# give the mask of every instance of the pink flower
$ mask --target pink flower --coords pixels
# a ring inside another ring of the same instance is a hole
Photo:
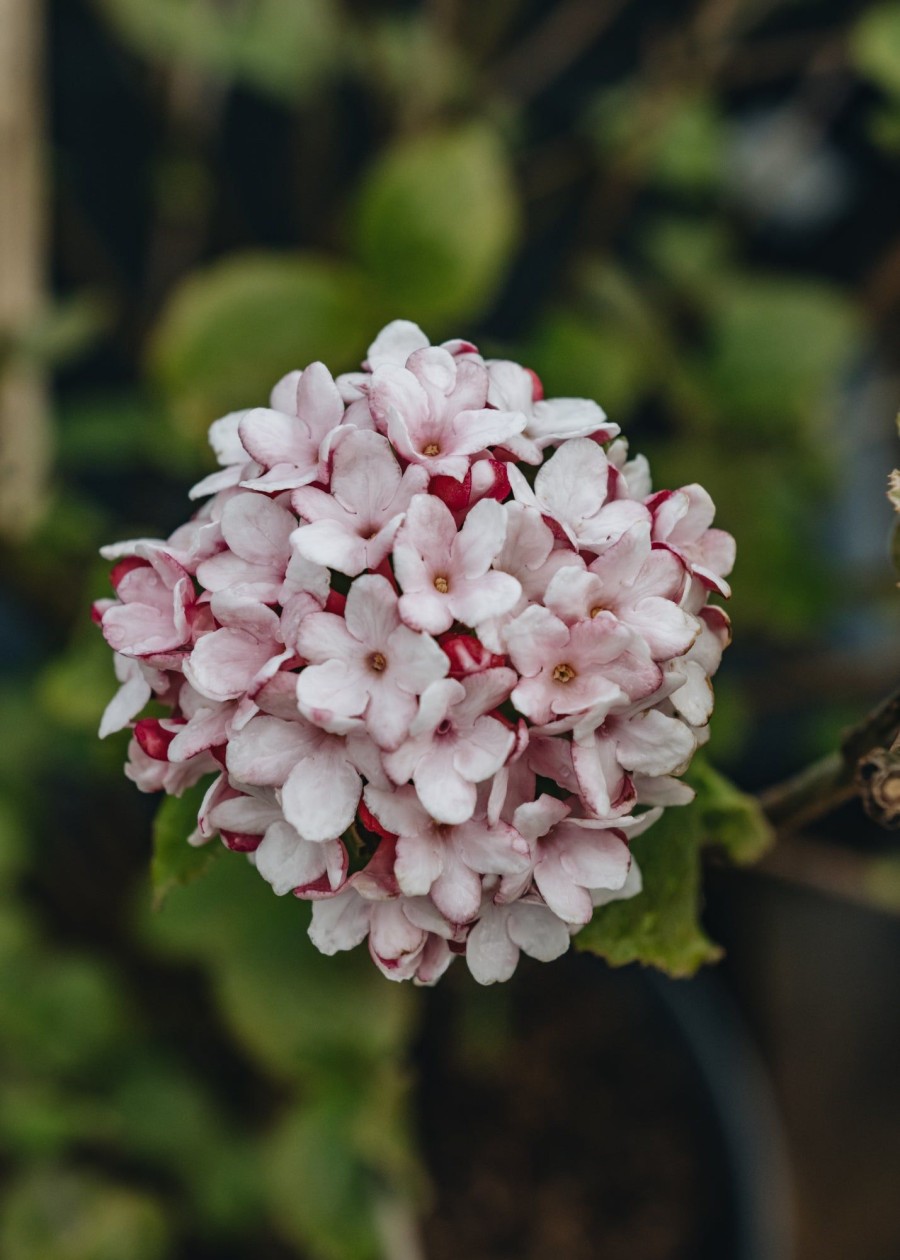
[[[244,477],[251,477],[262,471],[259,465],[255,464],[241,442],[239,431],[240,423],[249,412],[244,410],[231,413],[213,422],[208,432],[209,442],[221,467],[221,471],[210,474],[189,490],[189,498],[195,499],[218,493],[238,485]]]
[[[535,509],[556,522],[574,547],[599,551],[620,536],[635,523],[648,517],[647,508],[629,499],[607,501],[610,465],[601,447],[586,437],[565,442],[538,471],[533,489],[515,465],[510,465],[509,474],[513,493],[517,501]]]
[[[328,369],[322,363],[313,363],[295,378],[290,378],[295,390],[285,381],[280,383],[278,401],[290,406],[290,395],[294,391],[294,405],[288,413],[273,409],[257,408],[245,413],[238,425],[240,440],[246,450],[266,471],[263,476],[246,480],[242,483],[249,488],[270,492],[286,490],[309,484],[325,473],[320,461],[327,448],[325,443],[344,419],[344,403]]]
[[[382,749],[396,748],[405,738],[417,710],[417,697],[448,672],[449,660],[431,636],[414,632],[400,622],[397,596],[386,578],[369,575],[358,578],[350,589],[343,618],[326,612],[308,614],[301,622],[296,641],[298,652],[311,663],[298,677],[297,693],[301,709],[320,724],[335,715],[344,718],[363,718],[369,734]]]
[[[507,517],[501,505],[492,500],[482,500],[471,509],[459,534],[449,509],[433,495],[414,496],[395,542],[393,554],[395,574],[404,593],[399,604],[402,619],[413,628],[436,634],[450,629],[455,619],[473,627],[510,609],[520,597],[521,588],[517,580],[506,573],[488,571],[504,543]]]
[[[284,648],[279,617],[273,610],[254,600],[219,592],[212,597],[210,606],[219,628],[201,637],[184,663],[184,675],[198,693],[212,701],[225,701],[253,695],[292,653]]]
[[[134,782],[140,791],[147,793],[162,791],[177,797],[200,780],[205,775],[218,769],[217,762],[207,754],[201,754],[189,762],[174,764],[163,758],[153,757],[146,751],[137,738],[133,738],[129,744],[125,775]]]
[[[227,500],[222,510],[220,524],[222,538],[227,549],[200,563],[197,569],[198,580],[210,592],[223,592],[266,603],[275,603],[279,601],[291,554],[290,539],[296,527],[296,519],[288,510],[260,493],[240,492]],[[320,570],[326,589],[328,584],[327,574]]]
[[[568,951],[572,929],[535,896],[527,896],[511,904],[495,904],[488,898],[484,904],[481,915],[469,933],[466,942],[466,961],[473,977],[480,983],[486,985],[510,979],[516,968],[521,950],[531,957],[548,963]]]
[[[353,948],[368,937],[370,954],[382,974],[392,980],[414,979],[423,984],[433,984],[453,959],[446,941],[452,937],[452,929],[433,911],[425,915],[426,927],[415,921],[423,916],[419,899],[394,899],[370,900],[362,897],[351,879],[349,886],[334,897],[314,902],[309,935],[316,947],[326,955]]]
[[[627,844],[622,836],[598,821],[571,817],[571,806],[545,794],[531,802],[520,805],[513,816],[513,824],[517,831],[535,846],[534,883],[549,907],[565,923],[581,926],[590,920],[593,909],[590,892],[594,889],[618,891],[624,885],[631,860]],[[517,900],[523,892],[522,885],[506,879],[501,885],[497,901]]]
[[[372,762],[358,723],[351,725],[346,736],[323,731],[298,714],[289,720],[268,715],[255,716],[229,740],[226,758],[229,775],[242,784],[279,788],[281,809],[284,817],[304,839],[319,842],[337,839],[352,825],[362,792],[362,773],[386,783]]]
[[[615,705],[629,704],[630,700],[651,694],[663,679],[642,641],[612,614],[605,611],[569,626],[545,607],[532,604],[505,629],[506,648],[521,678],[511,697],[520,712],[537,724],[549,723],[557,716],[592,711],[597,725]]]
[[[114,668],[116,677],[121,686],[104,711],[98,732],[101,739],[124,728],[148,703],[152,694],[163,694],[169,684],[165,675],[142,661],[116,653],[114,657]]]
[[[96,606],[105,640],[121,655],[150,658],[184,648],[191,638],[190,614],[196,601],[193,584],[184,568],[166,551],[159,546],[135,544],[135,559],[123,561],[114,571],[113,578],[118,601],[99,601]]]
[[[472,456],[495,444],[499,444],[524,428],[526,419],[521,413],[487,409],[488,376],[484,365],[467,357],[456,359],[441,348],[428,348],[413,352],[404,368],[384,364],[374,371],[368,393],[370,409],[375,421],[404,459],[425,466],[431,475],[443,474],[462,481]]]
[[[546,589],[545,606],[570,625],[595,617],[602,611],[612,612],[620,622],[634,631],[647,645],[654,661],[666,660],[686,652],[700,632],[700,623],[677,604],[685,587],[686,576],[683,564],[667,549],[651,549],[649,522],[642,521],[634,525],[604,551],[585,571],[575,568],[560,567]]]
[[[477,784],[491,777],[504,763],[516,743],[514,733],[502,721],[486,715],[508,697],[516,681],[514,672],[502,667],[470,675],[459,681],[447,679],[431,684],[422,695],[416,716],[410,725],[408,738],[394,751],[384,756],[384,768],[395,783],[402,784],[412,780],[424,808],[439,823],[458,824],[468,821],[475,812]]]
[[[482,887],[481,875],[520,877],[531,867],[529,845],[512,827],[503,822],[489,823],[485,816],[476,817],[457,825],[447,825],[436,821],[423,807],[412,788],[403,788],[386,791],[367,786],[365,796],[367,806],[383,826],[397,836],[394,872],[400,892],[409,897],[430,895],[434,904],[450,923],[461,924],[474,919],[480,907]]]
[[[190,492],[209,499],[168,540],[138,539],[105,549],[117,598],[97,602],[93,613],[113,648],[120,689],[103,716],[101,734],[132,726],[127,773],[142,790],[176,793],[210,775],[190,844],[213,840],[245,855],[276,893],[312,901],[311,938],[325,954],[367,943],[384,976],[431,985],[462,952],[479,983],[510,977],[522,950],[543,961],[559,956],[596,907],[640,892],[640,873],[630,859],[627,841],[693,793],[678,777],[708,733],[712,677],[730,633],[725,613],[708,605],[710,590],[726,592],[734,542],[712,526],[713,504],[697,485],[653,494],[646,459],[632,457],[596,402],[547,398],[535,373],[507,360],[485,363],[473,344],[458,339],[437,347],[410,321],[393,321],[375,338],[361,372],[333,378],[320,362],[281,378],[264,407],[223,416],[209,430],[219,469]]]
[[[577,553],[564,546],[557,549],[553,533],[535,509],[515,502],[503,504],[507,519],[507,525],[504,542],[493,563],[497,569],[514,577],[520,583],[521,595],[517,602],[502,616],[493,618],[481,624],[478,632],[483,640],[493,651],[503,651],[503,630],[510,622],[531,603],[542,603],[551,579],[563,568],[584,568],[584,562]]]
[[[546,400],[532,373],[518,364],[503,360],[489,360],[487,364],[490,380],[488,400],[497,410],[519,412],[526,416],[526,425],[522,433],[507,438],[504,443],[507,450],[525,463],[534,465],[542,462],[542,452],[546,447],[575,438],[594,436],[595,440],[608,441],[619,433],[619,426],[608,421],[605,414],[596,402],[584,399],[566,398]]]
[[[376,568],[385,560],[412,497],[425,489],[429,477],[422,467],[410,465],[402,475],[387,439],[374,432],[348,430],[335,447],[329,493],[310,486],[296,490],[292,499],[294,510],[311,523],[296,530],[291,538],[298,554],[309,560],[351,576]]]
[[[701,486],[693,484],[676,491],[661,491],[647,500],[653,521],[653,540],[665,543],[690,564],[694,573],[704,585],[727,597],[730,593],[730,587],[724,579],[731,572],[735,557],[735,543],[730,535],[721,530],[711,528],[715,513],[715,507],[709,495]]]

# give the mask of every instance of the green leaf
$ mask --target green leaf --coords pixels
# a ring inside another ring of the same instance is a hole
[[[204,446],[209,421],[232,409],[264,404],[274,383],[284,374],[320,358],[334,373],[356,366],[372,336],[374,319],[372,297],[357,271],[339,262],[309,254],[257,253],[237,254],[194,273],[173,293],[153,336],[150,358],[152,371],[173,402],[176,422],[187,426],[196,443]]]
[[[786,424],[816,440],[823,440],[821,417],[830,387],[855,348],[857,328],[852,305],[835,288],[825,284],[739,275],[721,294],[717,308],[711,312],[710,349],[700,366],[704,384],[716,399],[724,427],[739,427],[751,434],[783,438]]]
[[[689,193],[701,192],[715,187],[721,182],[725,168],[725,139],[721,116],[712,100],[702,97],[676,101],[656,135],[656,149],[650,172],[660,184]]]
[[[0,1250],[5,1260],[163,1260],[171,1254],[169,1230],[160,1205],[150,1196],[91,1174],[83,1174],[59,1166],[30,1171],[11,1185],[0,1207]]]
[[[365,267],[397,311],[411,318],[438,323],[476,316],[488,305],[502,280],[518,236],[519,209],[508,159],[497,136],[483,123],[399,141],[378,159],[363,183],[353,231],[356,247]]]
[[[336,64],[340,46],[340,33],[334,7],[326,0],[243,0],[238,4],[211,4],[203,0],[98,0],[101,8],[123,38],[145,55],[168,66],[179,60],[227,80],[240,79],[267,94],[291,99],[306,96]]]
[[[336,1077],[344,1081],[371,1076],[374,1064],[403,1053],[416,1009],[414,990],[382,978],[363,949],[327,957],[319,953],[308,939],[309,905],[289,896],[275,898],[268,884],[239,856],[226,853],[209,876],[171,900],[164,915],[147,915],[145,931],[152,948],[168,955],[202,961],[210,971],[224,1015],[240,1041],[279,1078],[295,1083],[299,1074],[318,1082]]]
[[[353,1116],[334,1098],[291,1112],[273,1136],[267,1153],[268,1183],[272,1209],[280,1228],[317,1260],[378,1260],[380,1253],[372,1218],[371,1186],[364,1166],[353,1151],[350,1136]]]
[[[867,8],[852,30],[849,45],[851,61],[862,76],[890,95],[900,96],[900,4],[888,3]]]
[[[614,967],[633,962],[654,966],[678,978],[692,975],[702,964],[717,960],[722,952],[704,933],[699,922],[700,886],[700,850],[703,840],[702,813],[695,802],[688,806],[666,809],[661,819],[632,843],[632,851],[642,873],[643,891],[635,897],[596,909],[590,923],[575,937],[575,947],[604,956]]]
[[[564,310],[548,312],[524,350],[528,363],[540,376],[548,396],[573,396],[590,398],[600,403],[612,419],[618,420],[634,406],[646,388],[648,373],[646,359],[638,338],[618,320],[611,318],[592,318]]]
[[[774,843],[774,833],[757,800],[743,791],[709,764],[701,755],[692,763],[688,780],[698,793],[694,807],[700,812],[701,834],[706,843],[722,847],[731,860],[741,865],[747,865],[759,859]]]
[[[154,819],[153,852],[151,871],[154,909],[160,909],[168,895],[173,889],[187,885],[206,873],[223,849],[214,840],[201,846],[190,845],[187,839],[196,832],[198,811],[209,782],[204,780],[185,791],[181,797],[165,796]]]

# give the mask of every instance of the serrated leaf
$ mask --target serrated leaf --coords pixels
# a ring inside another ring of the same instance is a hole
[[[198,812],[208,785],[208,779],[201,782],[186,790],[181,797],[166,796],[162,802],[154,820],[151,874],[154,909],[160,909],[169,893],[176,888],[185,886],[205,874],[222,850],[220,845],[214,841],[201,846],[190,846],[188,839],[196,830]]]
[[[371,337],[374,317],[371,296],[358,272],[342,263],[309,254],[258,253],[237,254],[192,274],[173,294],[161,317],[152,340],[149,365],[172,401],[178,423],[186,425],[197,441],[205,446],[207,425],[220,414],[242,407],[265,405],[271,387],[284,373],[322,359],[334,373],[357,365]]]
[[[497,291],[517,240],[519,213],[509,162],[496,135],[482,124],[402,140],[387,150],[376,162],[362,185],[353,237],[360,259],[397,310],[410,318],[442,323],[479,314]]]
[[[759,859],[774,843],[775,834],[757,800],[743,791],[709,764],[701,755],[693,763],[687,778],[697,794],[693,808],[699,811],[702,842],[723,848],[731,860],[741,865],[749,864]]]
[[[692,975],[703,964],[717,960],[722,951],[705,935],[699,922],[700,886],[700,851],[703,839],[702,814],[695,802],[688,806],[667,809],[660,820],[632,843],[632,851],[643,876],[643,891],[631,900],[615,902],[596,910],[590,923],[575,937],[575,947],[601,955],[614,966],[635,962],[654,966],[678,978]]]

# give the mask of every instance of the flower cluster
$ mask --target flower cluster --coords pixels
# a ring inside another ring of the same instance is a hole
[[[521,952],[545,961],[561,955],[598,906],[641,890],[628,841],[692,793],[678,778],[703,739],[713,700],[709,682],[729,637],[728,619],[708,594],[727,595],[734,540],[712,526],[714,504],[699,485],[652,493],[646,460],[630,458],[617,426],[591,400],[544,399],[538,377],[514,362],[486,360],[465,340],[432,347],[417,325],[397,320],[378,335],[360,372],[334,378],[321,362],[290,374],[274,387],[269,406],[226,415],[211,426],[210,440],[221,467],[190,492],[204,506],[166,541],[141,539],[106,548],[116,597],[94,606],[122,686],[104,714],[100,735],[131,726],[127,773],[142,790],[176,794],[211,775],[191,843],[220,840],[247,855],[275,892],[313,901],[310,938],[326,954],[368,942],[372,958],[387,977],[432,984],[459,953],[483,984],[510,977]],[[169,716],[137,718],[152,698]]]

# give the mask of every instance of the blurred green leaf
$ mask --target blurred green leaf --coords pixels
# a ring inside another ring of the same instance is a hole
[[[223,849],[215,839],[198,846],[188,844],[188,838],[196,832],[199,808],[209,784],[208,780],[202,780],[178,797],[164,796],[154,820],[151,872],[154,909],[160,909],[171,891],[190,883],[207,873]]]
[[[731,860],[740,865],[747,865],[759,859],[774,842],[775,835],[756,798],[744,792],[712,766],[701,754],[692,763],[688,779],[697,792],[696,807],[700,813],[702,833],[706,843],[723,848]]]
[[[34,1159],[60,1155],[70,1145],[106,1139],[114,1129],[112,1108],[94,1097],[88,1097],[63,1088],[58,1082],[36,1081],[23,1079],[7,1070],[7,1075],[0,1087],[0,1145],[16,1155]]]
[[[110,22],[138,51],[166,65],[180,60],[227,80],[240,79],[267,94],[291,98],[304,97],[333,67],[340,49],[340,32],[334,7],[324,0],[245,0],[238,4],[225,4],[201,0],[96,0]]]
[[[310,907],[290,896],[279,899],[245,860],[227,852],[208,876],[169,901],[161,914],[147,917],[146,930],[150,945],[166,953],[202,960],[210,970],[225,1014],[240,1040],[274,1071],[293,1083],[301,1072],[318,1080],[337,1077],[348,1082],[370,1076],[373,1064],[403,1053],[415,1008],[415,993],[380,976],[364,950],[324,957],[312,945],[306,934]]]
[[[671,283],[679,294],[686,294],[700,301],[705,306],[733,276],[732,243],[727,227],[720,221],[713,218],[666,215],[651,220],[642,234],[643,253],[652,262],[663,278]]]
[[[754,632],[771,641],[807,640],[817,617],[825,617],[831,597],[826,554],[821,541],[822,522],[818,507],[825,489],[815,456],[788,458],[783,450],[768,449],[759,442],[735,458],[735,444],[723,435],[657,445],[648,450],[656,486],[678,486],[695,482],[706,486],[718,507],[716,524],[732,533],[739,543],[729,613],[744,634]]]
[[[150,1196],[101,1178],[95,1174],[83,1174],[59,1166],[30,1171],[11,1184],[0,1207],[0,1252],[5,1260],[164,1260],[169,1253],[169,1230],[160,1204]]]
[[[722,118],[712,99],[700,96],[686,98],[675,102],[657,132],[655,154],[649,174],[661,185],[690,193],[702,192],[720,184],[725,168],[725,138]]]
[[[133,391],[82,396],[65,407],[61,414],[58,431],[57,454],[60,465],[68,473],[96,472],[100,468],[107,476],[132,467],[143,468],[152,460],[156,445],[162,450],[170,445],[162,434],[163,415],[158,402],[154,403]]]
[[[717,960],[722,952],[704,933],[699,922],[700,888],[700,850],[704,839],[702,813],[696,801],[686,806],[666,809],[662,817],[644,834],[633,841],[631,848],[643,876],[643,891],[631,900],[615,902],[595,910],[592,921],[574,938],[576,947],[602,956],[614,966],[635,962],[654,966],[676,977],[690,976],[703,964]]]
[[[889,3],[867,7],[858,19],[852,30],[849,44],[851,59],[857,71],[865,78],[889,94],[900,97],[900,4]]]
[[[179,1177],[190,1192],[202,1217],[216,1229],[231,1230],[258,1221],[260,1209],[260,1171],[253,1140],[245,1133],[234,1128],[207,1089],[206,1083],[188,1075],[177,1062],[157,1052],[129,1065],[122,1078],[110,1091],[111,1128],[123,1149]]]
[[[20,808],[4,795],[0,795],[0,877],[6,885],[11,878],[22,866],[26,857],[26,852],[24,819]]]
[[[356,366],[373,334],[373,300],[359,274],[348,265],[310,254],[235,254],[191,275],[169,300],[153,336],[150,368],[171,399],[180,437],[206,449],[206,430],[210,421],[229,410],[265,404],[272,386],[284,374],[320,358],[335,372]]]
[[[752,434],[782,437],[787,423],[821,441],[823,434],[819,417],[827,399],[828,389],[855,350],[857,331],[855,312],[848,300],[827,284],[738,275],[727,290],[721,293],[718,305],[711,311],[710,344],[699,373],[718,403],[724,428],[739,427]]]
[[[474,71],[469,59],[472,49],[447,38],[433,14],[426,7],[401,12],[396,8],[368,25],[363,36],[353,44],[365,76],[388,98],[400,119],[420,128],[423,120],[440,114],[473,87]],[[410,75],[410,66],[416,66],[416,74]]]
[[[39,677],[36,692],[41,708],[57,723],[74,730],[94,733],[115,685],[110,650],[96,626],[88,622],[83,633],[77,635],[75,641],[65,653],[51,660]]]
[[[398,141],[378,159],[363,183],[357,209],[354,237],[359,256],[397,315],[436,323],[442,327],[447,321],[474,317],[487,306],[501,282],[518,238],[519,210],[509,162],[498,137],[484,124],[474,124],[454,130],[430,133]]]
[[[647,382],[647,364],[641,344],[626,326],[613,319],[593,318],[562,309],[549,312],[537,327],[525,350],[528,363],[540,376],[548,396],[572,396],[589,398],[599,402],[613,420],[619,420],[637,403]]]
[[[333,1095],[289,1112],[271,1138],[266,1154],[267,1184],[272,1211],[282,1230],[317,1260],[378,1260],[382,1255],[374,1221],[376,1185],[372,1173],[355,1148],[353,1131],[356,1120],[356,1097],[346,1099]]]
[[[26,952],[0,957],[0,1025],[3,1029],[5,1052],[25,1067],[74,1076],[99,1066],[113,1055],[125,1023],[121,997],[105,967],[89,958],[43,951],[35,942]]]

